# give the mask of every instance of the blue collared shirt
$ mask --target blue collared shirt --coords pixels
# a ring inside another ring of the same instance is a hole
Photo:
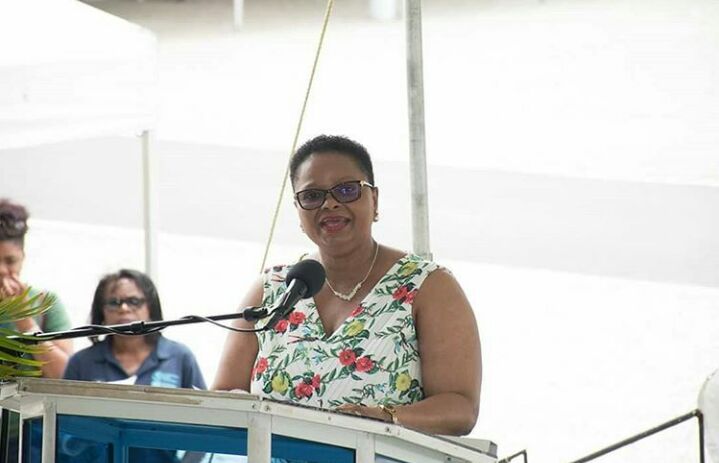
[[[168,339],[163,336],[159,336],[156,346],[135,373],[137,377],[135,384],[174,388],[189,388],[206,389],[206,385],[200,369],[194,356],[187,346]],[[75,380],[109,382],[125,380],[129,377],[112,352],[110,341],[106,339],[73,355],[69,361],[64,374],[64,379]]]

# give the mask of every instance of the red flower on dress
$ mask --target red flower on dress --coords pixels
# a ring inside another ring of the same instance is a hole
[[[268,361],[267,358],[261,357],[257,360],[254,370],[255,374],[259,375],[263,373],[267,369],[268,365]]]
[[[404,303],[411,304],[412,304],[417,292],[416,289],[415,291],[409,292],[406,296],[404,302]]]
[[[296,385],[294,390],[295,394],[298,398],[308,397],[308,398],[312,396],[314,389],[312,385],[304,382],[301,382]]]
[[[319,374],[315,374],[312,379],[311,381],[311,385],[314,389],[318,389],[320,386],[320,376]]]
[[[366,372],[370,370],[374,367],[374,362],[368,357],[360,357],[360,358],[356,360],[355,367],[357,372]]]
[[[361,313],[363,312],[364,308],[362,305],[358,305],[350,314],[351,317],[355,317]]]
[[[293,325],[297,325],[301,324],[305,321],[306,317],[304,313],[296,311],[294,311],[290,314],[289,319],[289,323]]]
[[[408,293],[408,287],[403,285],[399,287],[394,291],[392,296],[394,300],[401,300],[407,297]]]
[[[356,355],[353,351],[349,349],[345,349],[339,353],[339,359],[340,363],[344,366],[348,366],[353,364],[355,362],[356,356]]]
[[[280,319],[274,327],[274,330],[280,333],[284,333],[287,330],[289,322],[285,319]]]

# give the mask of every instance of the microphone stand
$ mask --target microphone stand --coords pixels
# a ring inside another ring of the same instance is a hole
[[[48,341],[105,335],[114,335],[118,334],[139,335],[148,334],[159,331],[169,326],[192,324],[204,322],[208,320],[215,321],[238,319],[244,319],[250,321],[256,321],[272,315],[266,307],[248,307],[239,312],[229,314],[201,317],[191,315],[176,320],[140,321],[125,324],[111,325],[95,325],[76,328],[66,331],[44,333],[40,332],[18,336],[10,336],[6,338],[28,343]],[[260,331],[271,328],[267,326]]]

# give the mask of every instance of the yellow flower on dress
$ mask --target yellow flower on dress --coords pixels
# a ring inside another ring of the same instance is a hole
[[[398,274],[403,277],[406,277],[410,275],[417,269],[418,265],[416,262],[409,262],[405,264],[399,269]]]
[[[411,378],[409,374],[404,372],[398,375],[395,381],[395,386],[397,390],[403,392],[409,389],[411,384]]]
[[[359,320],[355,320],[345,327],[344,332],[345,335],[351,337],[355,336],[362,332],[364,328],[364,323]]]
[[[284,394],[289,387],[289,379],[285,375],[281,374],[276,374],[272,379],[272,391]]]

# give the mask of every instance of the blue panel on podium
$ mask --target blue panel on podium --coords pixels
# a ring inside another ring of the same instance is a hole
[[[57,461],[78,463],[91,462],[124,462],[180,463],[181,459],[178,455],[178,450],[185,451],[183,460],[187,461],[193,455],[200,460],[203,453],[217,453],[235,455],[247,455],[247,433],[246,429],[190,424],[183,424],[113,418],[90,417],[69,415],[59,415],[57,421],[58,430],[57,449]]]
[[[351,449],[277,435],[273,434],[272,437],[271,450],[273,462],[310,463],[355,463],[355,451]]]
[[[41,416],[36,418],[28,419],[24,420],[23,437],[23,457],[22,459],[23,463],[41,463],[42,442],[43,426],[43,420]]]

